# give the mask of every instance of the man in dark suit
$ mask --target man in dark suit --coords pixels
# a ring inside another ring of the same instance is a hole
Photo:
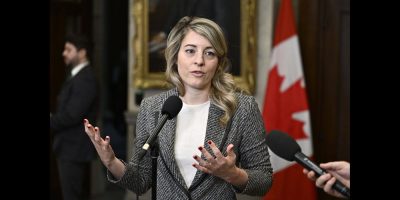
[[[57,161],[62,191],[64,200],[69,200],[88,199],[89,192],[90,168],[90,161],[95,158],[95,151],[91,142],[86,135],[83,124],[83,118],[89,118],[96,121],[98,107],[97,98],[98,88],[96,79],[93,70],[90,66],[88,57],[90,49],[90,45],[86,37],[78,35],[71,35],[66,38],[63,54],[64,61],[70,72],[58,96],[56,113],[50,113],[50,127],[54,135],[53,148]]]

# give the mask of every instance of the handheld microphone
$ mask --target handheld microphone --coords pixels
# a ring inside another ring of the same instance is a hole
[[[141,160],[145,154],[148,149],[152,146],[155,140],[165,123],[166,123],[167,119],[171,119],[175,117],[180,111],[182,107],[182,103],[181,99],[177,96],[170,96],[164,103],[161,110],[162,116],[160,121],[155,128],[146,141],[139,153],[139,160]]]
[[[310,171],[311,170],[315,172],[318,177],[326,173],[326,171],[318,166],[305,155],[301,151],[301,149],[297,142],[287,134],[283,133],[279,131],[274,130],[267,134],[266,141],[268,146],[275,154],[284,159],[290,161],[295,161]],[[333,188],[344,196],[350,198],[350,189],[345,186],[344,184],[337,180],[336,180],[333,186]]]

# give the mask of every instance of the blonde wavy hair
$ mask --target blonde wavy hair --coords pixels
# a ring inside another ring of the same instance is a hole
[[[177,60],[178,54],[182,41],[190,29],[206,38],[207,38],[215,50],[218,57],[218,67],[212,80],[210,94],[210,98],[216,105],[218,107],[224,111],[224,115],[220,119],[220,123],[224,126],[226,126],[230,118],[232,117],[237,106],[237,100],[235,96],[236,87],[235,86],[233,76],[226,72],[229,66],[229,61],[227,57],[227,44],[222,29],[214,22],[206,18],[192,17],[185,17],[181,18],[168,35],[167,42],[167,46],[165,52],[165,56],[167,64],[166,71],[166,78],[168,82],[178,88],[179,93],[183,96],[185,93],[185,89],[181,78],[178,73]]]

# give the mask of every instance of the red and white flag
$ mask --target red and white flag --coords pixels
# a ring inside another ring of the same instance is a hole
[[[310,117],[308,105],[299,46],[299,42],[296,30],[292,7],[291,0],[281,0],[281,4],[277,20],[274,38],[271,61],[268,71],[268,78],[267,87],[264,100],[263,116],[265,125],[268,133],[272,130],[278,130],[287,133],[299,143],[303,153],[309,157],[313,157]],[[308,179],[302,172],[303,167],[293,162],[289,162],[280,158],[270,151],[271,157],[271,161],[274,172],[273,177],[273,184],[271,189],[264,198],[270,200],[316,200],[316,189],[313,182]]]

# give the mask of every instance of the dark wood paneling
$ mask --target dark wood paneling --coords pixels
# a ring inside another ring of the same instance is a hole
[[[337,160],[343,160],[350,161],[350,42],[350,0],[299,0],[299,23],[298,27],[304,70],[308,93],[310,106],[315,160],[319,163]],[[319,199],[338,199],[325,194],[322,190],[318,190],[318,195]]]
[[[64,41],[66,33],[81,33],[87,35],[90,41],[92,30],[92,17],[92,5],[91,0],[86,0],[78,1],[81,3],[62,1],[56,1],[54,0],[50,2],[50,61],[49,65],[50,85],[50,110],[54,112],[56,104],[56,97],[65,77],[66,68],[63,61],[62,54],[64,46]]]

